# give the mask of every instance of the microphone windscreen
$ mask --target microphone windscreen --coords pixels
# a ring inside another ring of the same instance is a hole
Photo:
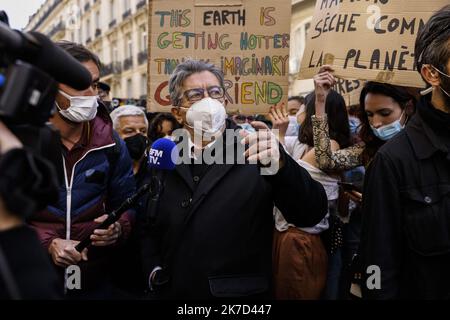
[[[160,138],[155,141],[152,145],[150,150],[148,159],[150,167],[157,169],[168,170],[172,170],[175,168],[176,162],[178,156],[178,152],[176,144],[172,140],[165,138]]]
[[[34,56],[30,62],[47,73],[58,82],[63,83],[77,90],[85,90],[92,84],[92,77],[89,71],[78,61],[63,49],[54,44],[49,38],[42,34],[37,32],[29,32],[29,34],[35,38],[39,42],[41,49]]]

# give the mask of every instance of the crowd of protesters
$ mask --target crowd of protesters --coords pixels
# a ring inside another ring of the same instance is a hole
[[[450,5],[434,13],[417,36],[415,47],[415,64],[428,89],[423,91],[372,81],[365,82],[357,106],[347,106],[342,96],[332,89],[336,82],[332,66],[323,65],[314,78],[314,91],[304,97],[292,96],[288,101],[271,107],[267,115],[247,115],[227,108],[223,73],[215,66],[203,61],[187,60],[177,66],[168,81],[172,112],[152,114],[135,105],[113,107],[109,101],[109,86],[99,83],[100,62],[96,55],[79,44],[64,41],[57,44],[85,67],[93,77],[91,87],[80,91],[61,83],[55,101],[56,111],[49,121],[60,133],[59,152],[64,180],[59,184],[51,178],[53,169],[44,160],[30,154],[0,121],[0,166],[2,173],[0,188],[0,298],[130,299],[201,299],[238,297],[285,299],[394,299],[407,298],[442,299],[450,297],[450,58]],[[148,193],[105,230],[98,227],[110,213],[158,174],[149,167],[150,147],[156,140],[165,138],[188,147],[187,160],[163,175],[161,192],[155,202]],[[67,285],[74,265],[79,267],[81,280],[76,288]],[[26,192],[14,185],[12,175],[3,177],[3,172],[12,172],[25,183]],[[219,160],[232,158],[235,162],[219,161],[210,164],[201,160],[211,152]],[[85,237],[90,237],[92,244],[80,252],[76,247]],[[20,217],[14,213],[19,210],[30,211]],[[34,269],[27,275],[24,266]],[[41,201],[30,200],[32,195]]]

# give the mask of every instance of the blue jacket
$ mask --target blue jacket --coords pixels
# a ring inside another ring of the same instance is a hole
[[[93,220],[98,217],[115,209],[128,197],[135,191],[135,184],[132,169],[132,162],[125,144],[112,129],[112,122],[106,111],[101,106],[95,119],[90,121],[91,134],[86,150],[74,166],[70,177],[68,177],[65,162],[64,165],[65,182],[60,186],[58,203],[48,207],[46,211],[35,214],[30,220],[30,224],[35,227],[40,237],[42,243],[46,249],[53,239],[58,238],[80,240],[94,230],[97,225]],[[122,232],[124,239],[130,234],[133,218],[133,212],[125,212],[119,221],[122,226]],[[115,143],[119,143],[118,148]]]

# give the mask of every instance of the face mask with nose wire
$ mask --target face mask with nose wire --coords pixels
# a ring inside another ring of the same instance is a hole
[[[201,134],[214,135],[224,128],[227,115],[224,107],[222,103],[216,99],[208,97],[194,103],[188,110],[186,114],[186,119],[187,125],[195,131],[201,131]]]
[[[64,92],[60,90],[59,91],[62,95],[70,101],[70,106],[65,110],[61,109],[59,105],[55,102],[60,114],[65,118],[73,122],[79,123],[89,121],[95,118],[97,111],[98,104],[97,100],[97,96],[71,96]]]

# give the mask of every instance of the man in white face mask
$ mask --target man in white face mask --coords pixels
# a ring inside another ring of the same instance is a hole
[[[61,137],[61,149],[54,152],[60,152],[63,160],[61,165],[64,172],[65,182],[60,188],[60,199],[57,205],[48,207],[46,211],[37,214],[29,220],[36,229],[43,245],[63,274],[65,268],[71,265],[79,265],[83,274],[81,290],[72,291],[68,289],[68,295],[74,294],[88,298],[91,293],[97,297],[111,298],[111,284],[107,280],[110,267],[106,267],[111,253],[101,247],[114,245],[130,233],[132,217],[126,212],[120,220],[105,230],[95,229],[97,225],[106,219],[108,213],[119,206],[124,200],[132,194],[135,186],[133,177],[131,160],[124,143],[113,130],[112,122],[105,107],[97,102],[97,86],[100,74],[100,63],[98,57],[82,46],[71,42],[62,42],[57,44],[81,63],[92,74],[92,85],[81,92],[61,83],[55,101],[56,111],[50,121],[59,130]],[[92,247],[80,253],[75,250],[76,244],[93,231]],[[98,267],[105,264],[105,271]]]
[[[203,157],[197,157],[189,151],[188,161],[176,165],[175,170],[167,172],[163,181],[165,187],[159,198],[156,216],[142,233],[143,265],[148,278],[148,286],[162,297],[179,298],[202,298],[251,296],[270,297],[272,239],[273,223],[272,211],[274,202],[289,220],[302,225],[316,225],[327,213],[326,196],[322,186],[311,178],[309,174],[284,152],[270,130],[262,129],[252,133],[244,132],[230,120],[226,119],[225,107],[226,103],[223,73],[212,65],[198,60],[187,60],[176,67],[169,81],[169,91],[173,105],[172,112],[183,126],[194,138],[199,135],[206,137],[193,148],[200,151],[197,155],[207,154],[214,149],[216,162],[210,163]],[[263,169],[275,162],[279,164],[279,169],[270,176],[261,174]],[[186,144],[183,140],[178,143],[178,149],[184,153]],[[211,146],[206,146],[211,142],[208,138],[216,137]],[[148,210],[152,210],[155,202],[150,202]],[[249,162],[236,162],[245,157]]]
[[[196,145],[200,148],[205,147],[214,138],[222,134],[225,128],[225,121],[227,117],[225,109],[228,102],[225,98],[223,85],[217,77],[209,71],[202,71],[191,75],[185,79],[183,86],[183,92],[181,97],[173,98],[177,100],[174,108],[172,108],[172,112],[177,119],[190,134],[193,141],[201,141],[202,145]]]

